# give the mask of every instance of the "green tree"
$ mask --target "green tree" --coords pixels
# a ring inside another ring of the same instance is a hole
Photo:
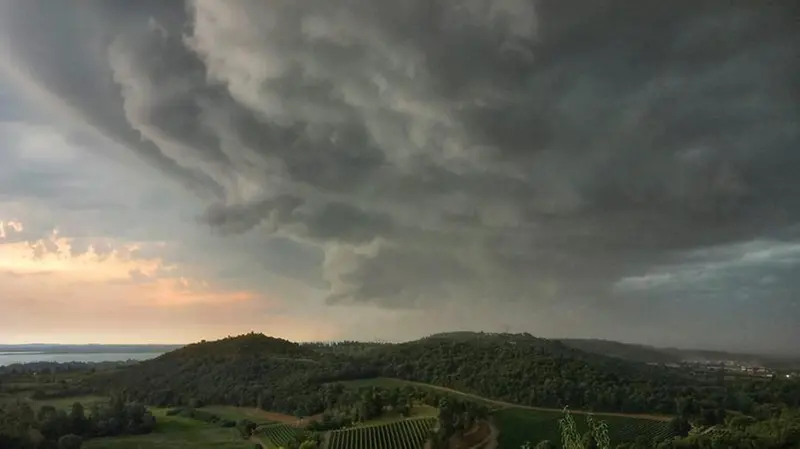
[[[75,402],[72,406],[71,411],[69,415],[70,424],[72,433],[76,434],[81,435],[85,433],[87,429],[87,420],[85,415],[85,411],[83,405],[79,402]]]
[[[678,436],[683,437],[687,435],[691,429],[691,425],[685,417],[681,416],[676,416],[670,420],[669,425],[670,430],[672,434]]]
[[[533,448],[536,449],[556,449],[556,447],[554,443],[549,440],[543,440],[536,444],[537,445]]]
[[[595,422],[591,415],[587,415],[587,425],[589,429],[586,434],[582,435],[578,430],[574,420],[568,410],[565,408],[565,416],[559,422],[562,438],[562,449],[610,449],[611,447],[607,425],[603,422]]]

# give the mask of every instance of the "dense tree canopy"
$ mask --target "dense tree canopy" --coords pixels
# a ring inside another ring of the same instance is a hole
[[[78,449],[83,439],[88,438],[128,434],[141,434],[151,432],[155,426],[155,418],[143,405],[124,401],[120,396],[114,396],[105,406],[93,405],[88,413],[80,402],[74,403],[68,412],[45,404],[36,411],[26,402],[21,401],[0,405],[0,448],[17,449]]]
[[[580,351],[556,341],[536,338],[525,334],[462,334],[429,338],[402,344],[299,345],[255,333],[214,342],[195,344],[155,359],[114,372],[94,376],[93,388],[108,389],[124,387],[132,398],[152,405],[186,405],[193,400],[211,403],[250,406],[307,417],[331,409],[343,396],[344,390],[336,381],[383,376],[433,384],[519,404],[600,411],[657,413],[690,417],[712,425],[724,420],[725,409],[767,417],[775,406],[800,407],[800,381],[788,379],[741,378],[726,380],[716,376],[700,376]]]
[[[388,411],[406,415],[414,404],[424,403],[440,409],[439,424],[430,442],[440,445],[489,413],[486,409],[425,387],[380,388],[370,387],[354,389],[342,382],[349,380],[389,377],[447,387],[492,399],[525,405],[617,412],[655,413],[674,416],[670,424],[674,440],[625,442],[630,448],[692,448],[723,447],[735,438],[751,441],[754,447],[775,448],[796,440],[798,414],[790,410],[800,406],[800,381],[786,378],[733,377],[664,368],[583,351],[558,341],[535,338],[527,334],[488,334],[460,333],[434,336],[409,343],[389,344],[351,342],[304,344],[253,334],[190,345],[149,361],[112,370],[90,370],[65,383],[56,370],[40,377],[41,390],[34,393],[45,399],[77,394],[110,394],[136,403],[126,403],[116,398],[108,407],[87,409],[77,403],[67,412],[44,406],[36,412],[23,404],[10,405],[0,412],[0,433],[19,447],[35,447],[36,439],[54,443],[67,435],[87,437],[149,431],[154,421],[141,404],[177,407],[175,413],[210,422],[216,419],[199,409],[206,403],[254,407],[304,417],[318,415],[308,426],[312,433],[335,429],[372,419]],[[237,426],[216,417],[219,425]],[[68,445],[78,440],[66,438]]]

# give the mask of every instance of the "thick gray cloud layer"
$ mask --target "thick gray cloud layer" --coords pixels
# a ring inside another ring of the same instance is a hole
[[[105,1],[58,4],[44,0],[19,0],[0,6],[0,27],[9,60],[94,127],[193,190],[210,205],[199,219],[223,233],[252,233],[254,243],[276,237],[303,245],[290,270],[325,288],[330,304],[375,303],[388,308],[423,308],[450,301],[489,308],[580,313],[590,334],[675,342],[672,333],[699,340],[711,320],[718,320],[717,342],[745,343],[756,337],[760,348],[786,349],[800,337],[800,311],[793,295],[800,255],[782,248],[795,248],[800,210],[800,89],[798,85],[800,36],[791,5],[726,2],[469,0],[191,1],[186,3]],[[736,264],[750,241],[777,249],[748,264]]]

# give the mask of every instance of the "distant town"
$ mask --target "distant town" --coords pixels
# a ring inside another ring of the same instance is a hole
[[[800,370],[780,370],[769,368],[754,362],[746,362],[739,360],[709,359],[690,359],[675,363],[669,363],[649,362],[648,365],[692,371],[700,373],[719,372],[730,376],[741,375],[769,378],[777,377],[783,377],[787,378],[800,377]]]

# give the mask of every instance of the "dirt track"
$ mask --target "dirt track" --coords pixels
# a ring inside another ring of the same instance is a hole
[[[402,380],[402,382],[422,387],[429,388],[475,399],[504,408],[512,408],[541,411],[562,412],[562,409],[540,407],[521,405],[503,401],[489,399],[481,396],[452,389],[424,383]],[[570,413],[580,415],[591,414],[597,416],[612,416],[659,421],[669,421],[672,417],[667,416],[644,414],[633,414],[609,412],[594,412],[582,410],[575,410],[569,409]]]

